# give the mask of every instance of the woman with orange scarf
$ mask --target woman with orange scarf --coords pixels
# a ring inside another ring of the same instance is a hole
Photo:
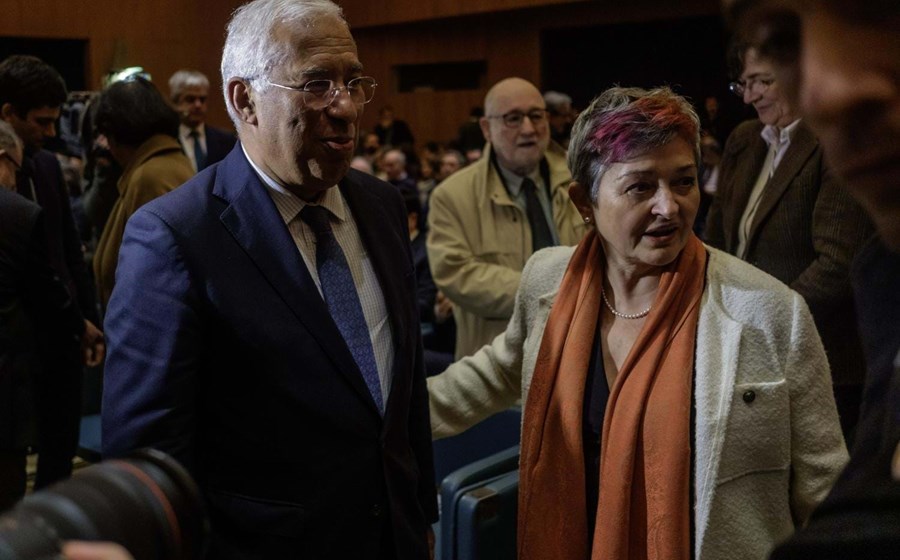
[[[568,151],[574,180],[569,193],[585,221],[595,227],[576,248],[552,248],[535,253],[523,272],[515,310],[506,331],[477,353],[428,381],[434,437],[455,434],[522,399],[524,409],[520,465],[518,553],[522,560],[762,560],[805,519],[827,493],[847,459],[830,385],[828,364],[808,308],[798,294],[750,265],[705,245],[691,232],[698,205],[699,119],[689,104],[667,88],[647,91],[635,88],[611,88],[595,100],[576,122]]]

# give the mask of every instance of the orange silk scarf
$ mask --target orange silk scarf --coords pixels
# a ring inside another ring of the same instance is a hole
[[[518,555],[520,560],[687,560],[691,557],[690,544],[691,402],[695,340],[708,253],[693,234],[678,258],[663,271],[652,308],[611,389],[603,427],[600,467],[600,494],[595,527],[588,528],[582,434],[585,382],[600,308],[604,258],[599,236],[593,231],[577,247],[564,276],[543,335],[525,407],[521,449],[518,524]]]

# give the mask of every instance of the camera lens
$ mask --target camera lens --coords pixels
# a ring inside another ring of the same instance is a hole
[[[188,560],[202,557],[208,532],[208,524],[199,491],[186,471],[173,459],[156,450],[142,450],[127,458],[109,460],[85,469],[72,478],[26,498],[12,511],[0,518],[0,559],[18,560],[50,558],[59,553],[61,541],[71,539],[112,541],[121,544],[138,560]]]

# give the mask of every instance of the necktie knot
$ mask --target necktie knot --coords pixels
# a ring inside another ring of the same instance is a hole
[[[324,206],[305,205],[300,213],[300,217],[313,231],[317,238],[323,234],[330,234],[332,230],[330,223],[329,212]]]

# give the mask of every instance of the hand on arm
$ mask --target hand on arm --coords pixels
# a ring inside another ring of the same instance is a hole
[[[84,366],[93,367],[98,365],[103,361],[105,354],[105,342],[103,332],[98,329],[90,320],[84,319],[85,330],[82,335],[81,346]]]

